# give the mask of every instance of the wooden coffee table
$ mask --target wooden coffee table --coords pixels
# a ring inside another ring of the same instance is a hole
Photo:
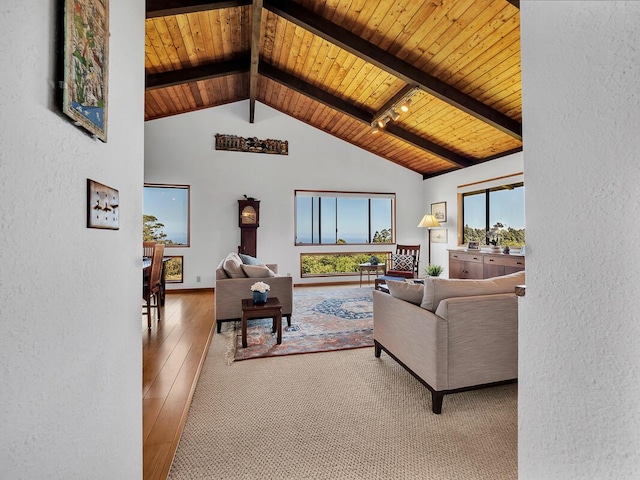
[[[242,299],[242,347],[247,348],[247,321],[252,319],[273,318],[273,323],[272,332],[277,332],[277,344],[282,344],[282,314],[281,312],[282,306],[277,297],[272,297],[267,299],[266,303],[262,304],[254,304],[253,299]]]

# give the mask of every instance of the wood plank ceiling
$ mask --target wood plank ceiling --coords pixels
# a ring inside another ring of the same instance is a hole
[[[257,101],[428,178],[522,150],[519,0],[296,0],[210,1],[200,0],[147,0],[145,120],[149,120],[249,99],[247,121],[253,123]],[[387,117],[392,110],[400,115],[375,132],[375,121]],[[398,106],[407,96],[412,100],[409,112],[401,113]]]

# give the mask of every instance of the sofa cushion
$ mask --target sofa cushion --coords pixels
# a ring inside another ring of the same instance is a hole
[[[272,270],[265,265],[247,265],[243,264],[242,269],[246,276],[252,278],[260,278],[275,277],[276,275]]]
[[[413,271],[415,258],[411,255],[392,254],[391,259],[392,257],[392,266],[391,270],[402,271]]]
[[[416,305],[420,305],[422,301],[424,293],[424,285],[420,284],[414,284],[402,281],[390,281],[386,283],[391,295],[405,301]]]
[[[248,265],[264,265],[264,262],[262,262],[256,258],[252,256],[244,254],[239,254],[239,256],[243,264]]]
[[[228,254],[223,263],[223,268],[226,274],[231,278],[245,278],[246,276],[242,269],[242,261],[237,253]]]
[[[521,271],[508,275],[486,279],[477,280],[467,279],[451,279],[435,277],[428,277],[425,279],[424,294],[420,306],[432,312],[435,312],[441,300],[448,298],[506,293],[514,293],[515,285],[525,284],[525,272]]]

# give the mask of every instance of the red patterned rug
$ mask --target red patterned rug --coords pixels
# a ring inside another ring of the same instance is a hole
[[[241,339],[241,326],[239,321],[232,324],[232,342],[229,347],[229,357],[236,361],[255,358],[348,349],[373,346],[373,318],[372,287],[348,288],[307,289],[303,288],[294,289],[292,325],[287,328],[287,321],[283,318],[282,344],[276,344],[276,335],[271,333],[273,319],[264,319],[250,320],[248,324],[247,348],[242,348]]]

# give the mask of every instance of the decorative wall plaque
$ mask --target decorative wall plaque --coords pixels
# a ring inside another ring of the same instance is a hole
[[[119,191],[114,189],[87,178],[87,228],[115,229],[119,229]]]
[[[222,150],[273,154],[288,155],[288,141],[271,139],[261,140],[255,137],[246,138],[233,135],[219,134],[214,135],[216,139],[215,146],[215,150]]]

